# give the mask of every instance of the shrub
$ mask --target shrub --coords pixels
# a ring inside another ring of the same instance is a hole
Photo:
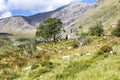
[[[19,77],[21,75],[15,74],[17,73],[13,73],[9,75],[6,79],[7,80],[13,80]]]
[[[9,68],[11,66],[8,64],[1,64],[0,62],[0,69]]]
[[[87,37],[84,44],[89,44],[94,41],[93,40],[93,39],[89,37]]]
[[[64,78],[66,78],[71,75],[68,73],[62,73],[60,74],[56,74],[55,78],[57,79],[55,80],[60,80]]]
[[[30,42],[30,39],[28,38],[20,38],[16,39],[16,41],[22,42],[26,42],[24,41],[29,42]]]
[[[56,80],[60,80],[58,79],[62,80],[64,78],[68,78],[66,77],[73,76],[73,78],[75,74],[81,71],[86,70],[89,66],[90,68],[91,63],[90,63],[87,61],[74,61],[76,62],[72,62],[66,67],[65,67],[61,74],[57,74],[56,76]]]
[[[72,44],[73,48],[78,48],[79,46],[77,42],[75,42]]]
[[[44,59],[42,60],[50,60],[51,56],[50,54],[44,54],[42,58]]]
[[[32,65],[31,69],[33,70],[39,67],[39,65],[35,64],[33,65]]]
[[[81,33],[77,35],[78,37],[78,42],[84,44],[82,45],[86,44],[89,44],[93,41],[91,40],[93,39],[89,38],[88,34],[83,32],[84,33]]]
[[[71,64],[66,68],[65,68],[63,72],[70,72],[72,75],[72,73],[76,73],[83,70],[85,70],[91,65],[87,62],[83,61],[79,62],[80,61],[76,62],[71,62]]]
[[[114,29],[113,29],[111,33],[113,36],[120,37],[120,26],[118,26]]]
[[[9,41],[3,37],[1,35],[0,38],[0,47],[4,45],[9,45]]]
[[[88,34],[89,33],[82,32],[81,35],[83,36],[87,36]]]
[[[47,68],[41,68],[35,71],[33,71],[29,73],[29,77],[30,77],[34,78],[39,77],[43,74],[51,71],[51,69]]]
[[[1,54],[0,57],[3,57],[1,58],[7,60],[7,64],[3,63],[4,64],[0,64],[1,65],[0,68],[9,68],[7,67],[12,68],[16,66],[21,67],[22,67],[26,65],[27,63],[26,59],[27,61],[27,59],[23,57],[21,57],[15,52],[10,52],[6,51],[8,52],[4,52],[4,54]]]
[[[113,36],[120,37],[120,27],[118,27],[114,29],[111,33]]]
[[[102,36],[103,34],[103,30],[104,32],[102,24],[100,23],[102,22],[98,23],[93,27],[90,27],[89,30],[89,34],[95,36]]]
[[[1,53],[8,50],[8,51],[13,49],[13,47],[11,43],[13,43],[11,41],[1,36],[0,37],[0,49]]]
[[[51,54],[46,54],[46,51],[42,50],[43,51],[36,51],[34,55],[35,58],[43,60],[49,60],[51,58]]]
[[[97,53],[92,57],[95,58],[99,59],[103,59],[107,57],[108,57],[108,53],[104,53],[98,50]]]
[[[95,56],[103,55],[103,57],[107,57],[109,52],[113,50],[111,46],[107,45],[102,46],[99,50],[98,50],[96,54],[98,54]]]
[[[35,55],[35,58],[40,59],[42,58],[45,53],[45,51],[40,51],[42,52],[36,51],[34,55]]]
[[[49,68],[53,68],[54,67],[53,63],[47,60],[39,62],[41,63],[41,66]]]
[[[111,33],[113,36],[120,37],[120,20],[119,21],[118,19],[117,26]]]
[[[102,52],[108,53],[113,50],[111,46],[105,45],[106,46],[102,46],[100,49],[101,53]]]

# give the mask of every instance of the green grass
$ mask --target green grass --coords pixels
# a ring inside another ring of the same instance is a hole
[[[72,59],[71,59],[69,64],[66,64],[68,65],[62,63],[61,61],[60,64],[58,67],[54,68],[54,73],[45,74],[41,79],[44,80],[109,80],[107,79],[112,80],[120,80],[120,73],[119,75],[120,66],[119,61],[120,63],[120,49],[119,51],[120,46],[112,43],[110,43],[110,45],[114,45],[113,47],[114,51],[118,54],[110,55],[108,55],[104,54],[96,56],[97,57],[93,56],[97,53],[95,53],[99,48],[93,49],[95,50],[90,52],[93,52],[93,55],[89,56],[84,55],[79,58],[75,59],[76,60]],[[92,44],[87,46],[88,48],[89,46],[89,48],[93,46],[95,47],[97,45],[93,45],[97,43],[95,41],[99,41],[98,44],[101,43],[101,46],[106,44],[106,42],[112,42],[110,41],[114,42],[118,41],[119,44],[119,38],[115,40],[114,39],[108,40],[102,40],[101,38],[97,38],[99,39],[94,40],[94,42]],[[88,51],[90,51],[89,49]],[[59,59],[58,60],[59,62]],[[63,61],[64,63],[64,60]]]
[[[118,55],[110,55],[106,58],[99,58],[94,60],[96,61],[92,61],[94,62],[89,64],[89,62],[88,62],[84,63],[84,64],[83,66],[81,62],[77,63],[78,61],[75,62],[75,63],[71,63],[66,67],[63,69],[62,73],[58,73],[54,75],[52,76],[54,77],[49,77],[45,80],[109,80],[107,79],[112,80],[120,80],[120,73],[119,75],[120,67],[120,63],[119,65],[120,60],[120,56]],[[42,79],[44,80],[44,78]],[[86,64],[87,63],[87,66]]]

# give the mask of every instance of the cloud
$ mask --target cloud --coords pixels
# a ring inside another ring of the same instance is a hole
[[[7,7],[4,0],[0,0],[0,13],[1,13],[7,10]]]
[[[14,10],[14,9],[26,11],[37,12],[41,12],[50,11],[55,9],[61,6],[66,5],[72,2],[78,1],[80,0],[8,0],[8,4],[7,4],[10,9]]]
[[[59,8],[57,7],[61,7],[61,6],[69,4],[73,2],[80,1],[82,0],[0,0],[0,17],[2,18],[10,16],[12,16],[12,11],[21,11],[34,13],[43,12],[49,11]]]
[[[8,11],[8,12],[3,13],[0,17],[0,18],[4,18],[12,16],[12,13]]]
[[[0,19],[3,18],[12,16],[11,10],[10,12],[9,9],[7,5],[6,6],[6,1],[4,0],[0,0]]]

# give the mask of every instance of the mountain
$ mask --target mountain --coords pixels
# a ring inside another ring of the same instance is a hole
[[[53,11],[43,13],[39,13],[34,15],[28,16],[17,16],[1,19],[0,20],[0,32],[13,33],[33,33],[31,34],[35,33],[36,28],[45,18],[54,17],[61,19],[63,23],[64,29],[66,30],[67,34],[70,33],[71,29],[74,29],[75,27],[82,26],[84,27],[84,31],[87,31],[89,27],[95,26],[94,25],[98,22],[102,22],[105,28],[106,27],[110,27],[111,25],[116,23],[119,18],[120,20],[120,0],[96,0],[98,1],[94,4],[90,4],[82,3],[79,2],[67,5],[57,9]]]
[[[82,15],[89,9],[91,5],[90,5],[83,3],[77,2],[79,3],[75,3],[68,5],[64,6],[53,11],[43,13],[39,13],[34,15],[28,16],[17,16],[6,18],[0,20],[0,32],[13,33],[34,33],[36,28],[45,18],[54,17],[61,19],[63,23],[63,27],[64,25],[67,29],[66,30],[70,29],[69,27],[80,18],[81,18]]]

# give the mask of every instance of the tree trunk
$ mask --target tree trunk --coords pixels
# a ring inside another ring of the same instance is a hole
[[[54,43],[56,40],[56,36],[54,36]]]

